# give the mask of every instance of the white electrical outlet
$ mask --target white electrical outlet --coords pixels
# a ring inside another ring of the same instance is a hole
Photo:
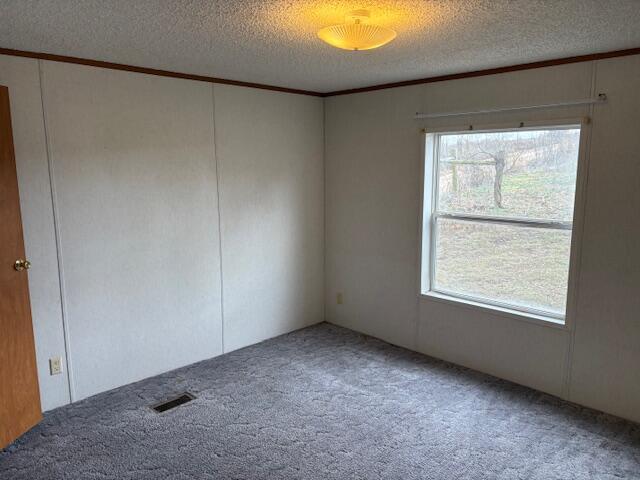
[[[50,375],[54,375],[61,374],[63,369],[61,357],[53,357],[49,359],[50,371]]]

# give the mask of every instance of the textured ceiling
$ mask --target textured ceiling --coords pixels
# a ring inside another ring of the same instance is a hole
[[[216,77],[324,92],[391,82],[627,48],[640,47],[640,0],[330,0],[326,1],[292,0],[180,0],[1,0],[0,5],[0,47],[57,54]],[[398,31],[397,40],[377,50],[352,52],[335,49],[321,42],[315,35],[319,28],[341,22],[345,13],[357,8],[370,8],[372,20]]]

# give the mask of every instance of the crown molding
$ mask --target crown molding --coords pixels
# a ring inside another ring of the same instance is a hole
[[[403,81],[335,91],[325,93],[235,80],[156,69],[75,57],[37,52],[0,48],[0,55],[5,55],[30,58],[104,68],[167,77],[254,88],[280,92],[318,97],[328,97],[373,91],[392,88],[484,76],[583,62],[640,54],[640,48],[634,48],[533,62],[481,70],[443,75]]]
[[[42,60],[83,65],[109,69],[139,73],[159,76],[193,80],[221,84],[248,87],[287,93],[315,96],[320,97],[325,96],[321,93],[312,91],[282,87],[256,83],[233,80],[201,75],[190,74],[157,69],[129,65],[75,57],[28,51],[0,48],[0,54],[5,55],[38,59]]]
[[[624,56],[640,54],[640,48],[629,49],[562,58],[495,68],[474,71],[430,77],[417,79],[376,85],[358,88],[341,90],[326,93],[322,96],[327,97],[373,91],[392,88],[430,83],[499,74],[553,66],[592,61]]]

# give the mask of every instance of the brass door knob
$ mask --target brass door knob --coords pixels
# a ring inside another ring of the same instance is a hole
[[[27,260],[21,259],[17,259],[14,264],[14,268],[15,270],[21,272],[19,271],[27,270],[31,267],[31,263]]]

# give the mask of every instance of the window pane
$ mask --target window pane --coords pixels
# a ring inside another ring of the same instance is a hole
[[[564,316],[567,289],[571,232],[567,230],[546,229],[497,224],[462,221],[441,218],[437,220],[436,258],[434,290],[461,294],[496,301],[518,307],[527,307]]]
[[[573,217],[573,211],[579,144],[580,128],[478,133],[448,134],[440,135],[439,146],[438,191],[438,210],[443,212],[570,221]]]

